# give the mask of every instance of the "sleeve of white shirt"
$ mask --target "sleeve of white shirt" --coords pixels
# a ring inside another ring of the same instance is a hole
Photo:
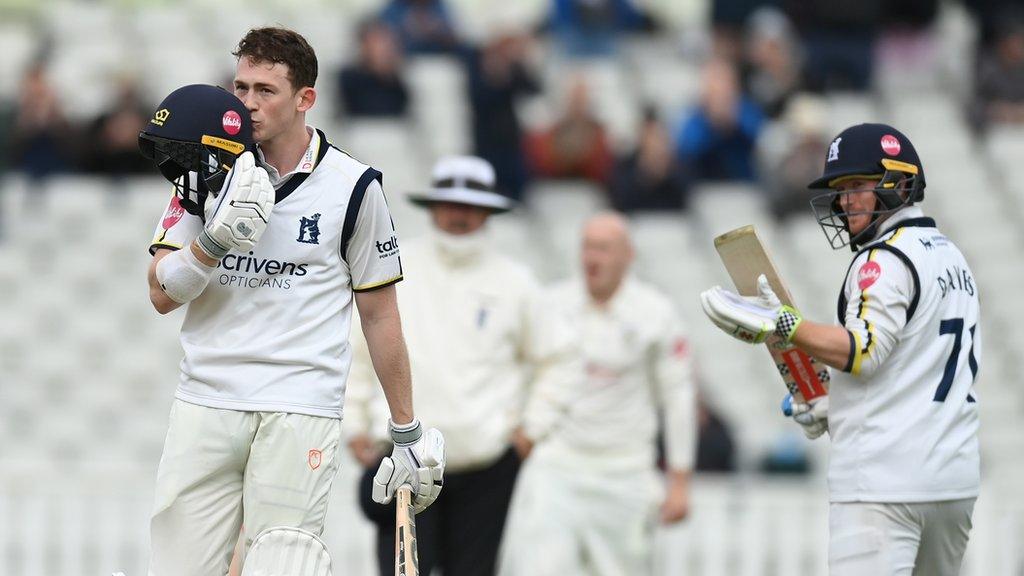
[[[685,330],[675,311],[670,308],[664,314],[658,337],[651,353],[651,369],[658,401],[662,409],[662,425],[668,467],[673,470],[689,471],[693,468],[697,439],[696,404],[693,370],[689,344]]]
[[[914,294],[915,287],[911,273],[906,264],[896,255],[886,249],[872,249],[858,256],[851,267],[844,288],[847,299],[844,324],[850,335],[850,351],[846,371],[859,376],[868,377],[886,360],[896,342],[899,333],[906,323],[906,315]]]
[[[354,291],[370,290],[398,282],[402,279],[402,272],[397,238],[381,185],[377,180],[372,180],[366,190],[359,207],[352,235],[348,242],[345,258],[349,266],[352,286]]]
[[[523,426],[525,434],[536,443],[552,433],[568,412],[574,399],[579,392],[584,374],[583,359],[579,346],[580,339],[561,318],[561,316],[550,309],[549,299],[539,292],[530,308],[529,330],[524,345],[526,354],[533,367],[533,376],[529,389],[523,414]]]
[[[202,230],[203,222],[200,217],[186,212],[180,203],[176,194],[172,196],[160,219],[157,223],[149,249],[151,255],[155,253],[157,249],[164,248],[175,250],[180,249],[194,240]]]

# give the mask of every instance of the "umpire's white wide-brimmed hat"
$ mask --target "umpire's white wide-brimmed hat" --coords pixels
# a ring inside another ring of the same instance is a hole
[[[491,164],[482,158],[471,156],[449,156],[441,159],[435,165],[432,176],[432,188],[426,191],[412,192],[408,194],[409,200],[418,205],[427,207],[436,202],[447,202],[487,208],[496,213],[512,210],[514,204],[511,199],[495,191],[495,173]]]

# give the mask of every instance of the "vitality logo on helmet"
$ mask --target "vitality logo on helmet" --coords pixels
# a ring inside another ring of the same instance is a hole
[[[227,110],[222,117],[222,126],[225,132],[231,135],[237,135],[242,128],[242,118],[235,110]]]

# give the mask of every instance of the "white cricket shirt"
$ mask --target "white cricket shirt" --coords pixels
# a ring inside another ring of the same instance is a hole
[[[654,289],[628,276],[611,300],[603,308],[594,304],[581,279],[567,281],[550,288],[544,298],[581,345],[584,373],[575,381],[558,382],[562,393],[534,394],[524,417],[529,431],[535,420],[553,411],[543,405],[553,397],[564,397],[565,410],[554,423],[544,447],[545,453],[590,469],[651,469],[656,463],[656,437],[660,422],[664,431],[666,459],[669,467],[676,470],[691,470],[696,446],[696,422],[695,393],[688,342],[682,324],[669,301]]]
[[[381,174],[329,144],[323,132],[311,128],[311,144],[294,171],[281,177],[271,170],[277,198],[266,231],[252,252],[231,252],[221,260],[204,292],[189,304],[180,334],[184,355],[176,398],[209,407],[254,411],[279,411],[340,418],[351,358],[349,339],[353,291],[368,290],[400,281],[402,273],[397,240],[381,186]],[[160,248],[180,249],[196,238],[202,227],[201,218],[184,212],[174,197],[158,224],[150,252]]]
[[[850,355],[846,370],[832,375],[829,423],[831,440],[829,482],[831,502],[924,502],[976,497],[979,491],[978,396],[972,388],[982,354],[978,291],[976,281],[962,253],[917,207],[907,207],[885,221],[886,231],[858,252],[848,272],[839,301],[839,321],[850,331]]]

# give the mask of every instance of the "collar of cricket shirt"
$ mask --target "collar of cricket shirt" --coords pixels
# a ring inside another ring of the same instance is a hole
[[[267,163],[261,149],[257,146],[257,158],[261,166],[266,169],[270,180],[276,191],[275,203],[281,202],[303,183],[320,163],[330,147],[325,134],[321,131],[307,124],[306,129],[311,138],[306,150],[294,169],[282,176],[275,168]]]

